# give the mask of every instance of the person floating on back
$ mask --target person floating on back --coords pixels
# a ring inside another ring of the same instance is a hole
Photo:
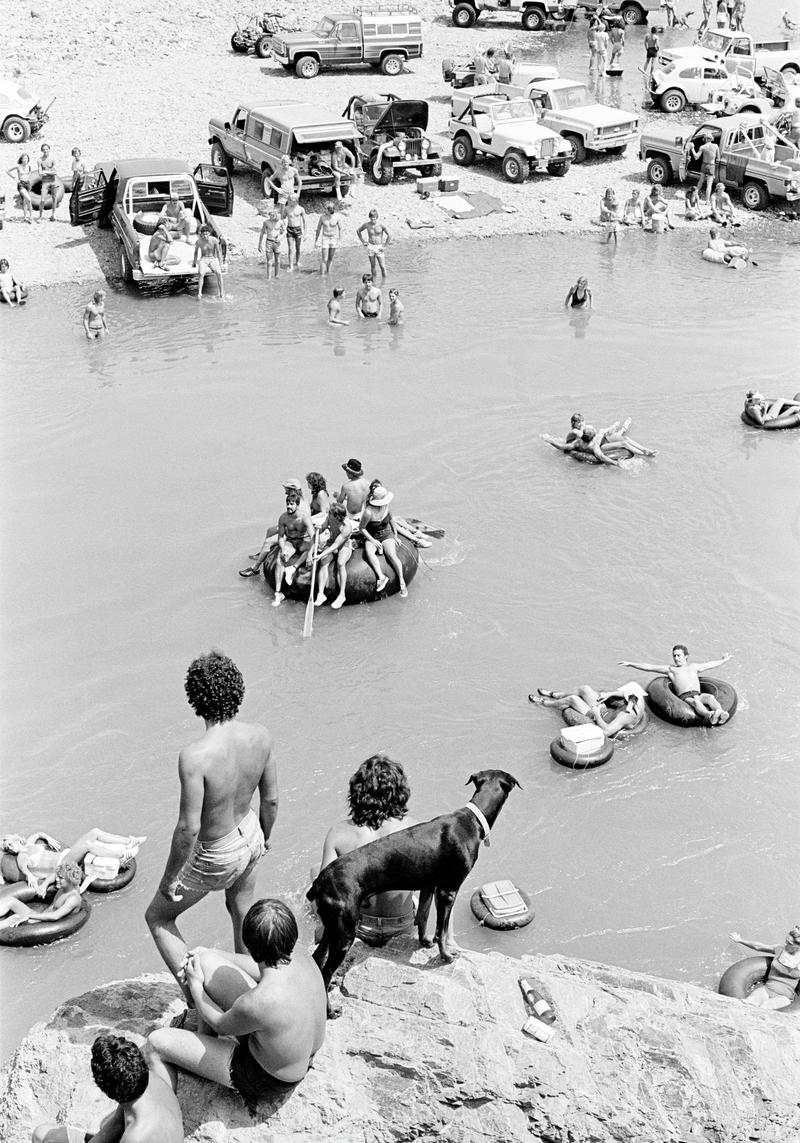
[[[86,1132],[72,1126],[44,1123],[35,1128],[32,1135],[32,1143],[87,1143],[91,1140],[104,1143],[183,1143],[184,1135],[182,1113],[175,1094],[168,1081],[150,1071],[139,1047],[126,1038],[110,1034],[101,1034],[94,1041],[91,1052],[91,1070],[96,1085],[104,1095],[118,1103],[116,1109],[104,1119],[97,1133]]]
[[[701,663],[693,663],[688,659],[689,652],[685,645],[679,644],[672,647],[673,664],[659,665],[626,661],[619,661],[621,665],[648,672],[666,675],[669,679],[675,693],[692,708],[699,718],[711,725],[723,725],[730,717],[713,695],[701,692],[699,674],[722,665],[731,659],[731,653],[725,653],[721,658]]]

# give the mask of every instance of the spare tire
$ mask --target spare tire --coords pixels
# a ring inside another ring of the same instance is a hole
[[[150,236],[154,234],[157,228],[160,215],[158,212],[137,212],[133,218],[133,226],[139,233]]]
[[[676,694],[668,678],[662,675],[653,679],[646,689],[651,709],[664,720],[678,726],[687,727],[709,727],[709,722],[700,719],[691,706]],[[729,683],[707,676],[699,676],[701,693],[713,695],[728,714],[731,719],[737,709],[738,698],[735,690]]]
[[[42,179],[40,174],[34,174],[31,179],[29,192],[33,208],[38,210],[41,205],[44,210],[53,210],[53,193],[55,196],[55,206],[59,206],[65,195],[64,182],[56,176],[52,184],[53,192],[49,192],[42,196]]]
[[[103,880],[98,880],[91,883],[87,888],[87,892],[103,894],[111,893],[126,887],[133,879],[136,873],[137,865],[135,858],[120,869],[119,873],[114,878]]]

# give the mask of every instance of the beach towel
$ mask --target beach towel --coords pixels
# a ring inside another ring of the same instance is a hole
[[[514,212],[513,210],[505,206],[499,198],[483,192],[458,192],[440,194],[432,201],[451,217],[461,219],[481,217],[495,213]]]

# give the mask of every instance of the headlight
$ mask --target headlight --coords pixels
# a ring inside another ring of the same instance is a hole
[[[793,192],[797,192],[800,188],[800,184],[795,180],[791,180],[788,185],[788,189]]]
[[[423,139],[421,144],[421,148],[424,153],[428,152],[430,148],[430,142],[427,138]]]
[[[397,145],[398,150],[401,155],[405,154],[406,150],[406,144],[405,140],[400,139],[402,140],[398,140]]]

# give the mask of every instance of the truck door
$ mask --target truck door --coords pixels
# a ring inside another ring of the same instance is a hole
[[[101,169],[95,169],[84,176],[83,180],[71,194],[69,207],[71,226],[86,224],[97,220],[107,205],[106,201],[108,186],[105,174]]]
[[[759,158],[752,142],[741,128],[730,133],[725,144],[720,148],[721,152],[718,173],[719,179],[728,187],[741,188],[745,174],[749,160]]]
[[[193,171],[193,176],[197,187],[198,195],[210,214],[226,216],[231,217],[233,208],[233,187],[229,172],[200,163]]]
[[[361,62],[363,55],[362,40],[360,23],[355,20],[341,20],[337,24],[330,42],[332,53],[331,59],[335,64],[356,63]]]
[[[225,145],[225,149],[230,156],[243,162],[246,162],[245,139],[245,133],[247,121],[247,110],[238,107],[230,124],[230,130]]]
[[[746,35],[737,35],[733,40],[725,61],[728,72],[732,74],[739,72],[752,75],[755,68],[755,56],[753,50],[751,38]]]

